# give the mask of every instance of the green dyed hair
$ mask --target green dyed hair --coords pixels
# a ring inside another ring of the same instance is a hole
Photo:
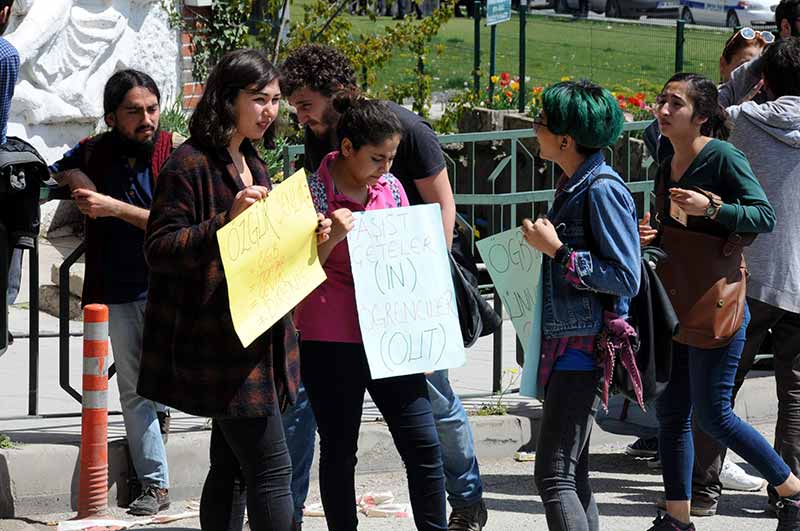
[[[596,84],[585,80],[561,82],[546,89],[542,95],[542,108],[547,118],[547,128],[554,134],[571,136],[578,145],[580,151],[594,151],[612,145],[621,134],[623,125],[623,115],[618,103],[609,91]]]

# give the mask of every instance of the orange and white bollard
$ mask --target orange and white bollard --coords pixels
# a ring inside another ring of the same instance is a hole
[[[100,304],[89,304],[84,309],[83,377],[81,447],[80,455],[78,513],[77,518],[86,518],[103,514],[107,511],[108,501],[108,450],[107,439],[108,417],[107,403],[108,379],[108,307]]]

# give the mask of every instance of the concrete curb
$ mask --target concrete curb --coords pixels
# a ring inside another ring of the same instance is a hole
[[[74,511],[77,503],[79,449],[73,438],[60,444],[40,443],[23,444],[20,448],[0,450],[0,518],[5,518]],[[469,416],[478,460],[508,459],[521,447],[528,451],[535,451],[541,409],[528,407],[503,416]],[[167,447],[171,481],[170,494],[175,501],[199,496],[207,473],[210,430],[171,433]],[[361,428],[357,471],[360,475],[403,470],[403,466],[386,425],[382,422],[364,422]],[[749,423],[756,424],[774,421],[778,412],[774,389],[774,377],[752,377],[737,398],[736,413]],[[109,501],[113,504],[127,500],[128,459],[126,441],[117,439],[109,444]],[[618,436],[605,432],[596,426],[591,439],[591,447],[596,448],[619,442]],[[316,466],[312,466],[312,476],[316,476]]]
[[[17,448],[0,450],[0,519],[77,510],[79,448],[76,443],[61,444],[24,444]],[[167,447],[170,478],[170,496],[174,501],[200,496],[207,472],[210,431],[204,430],[185,433],[171,433]],[[470,417],[477,454],[483,459],[493,459],[509,456],[530,439],[530,419],[506,414],[505,416]],[[382,421],[362,424],[359,442],[357,474],[366,474],[402,470],[403,466],[387,426]],[[109,443],[109,503],[115,505],[127,499],[128,459],[127,443],[122,439]],[[317,475],[315,465],[311,476]]]

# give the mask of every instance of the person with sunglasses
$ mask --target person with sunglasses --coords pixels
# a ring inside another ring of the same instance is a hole
[[[757,31],[749,27],[745,27],[731,35],[725,44],[719,62],[719,69],[722,83],[729,82],[732,71],[745,63],[760,56],[765,47],[774,42],[775,38],[772,33],[765,31]]]

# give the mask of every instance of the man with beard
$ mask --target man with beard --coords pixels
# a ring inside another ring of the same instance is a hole
[[[296,110],[299,123],[304,129],[305,152],[304,167],[310,173],[315,172],[324,156],[335,150],[338,143],[335,132],[339,117],[330,102],[337,91],[357,88],[354,70],[348,59],[332,47],[319,45],[306,45],[293,50],[282,64],[281,84],[282,94]],[[464,408],[458,396],[451,387],[446,369],[427,375],[428,389],[437,430],[441,444],[448,501],[453,509],[448,522],[448,531],[481,531],[487,522],[487,510],[482,497],[483,488],[470,425]],[[411,204],[438,204],[441,209],[444,233],[448,247],[452,247],[456,210],[442,148],[431,126],[418,115],[393,102],[386,102],[402,124],[404,131],[390,171],[400,180]],[[295,530],[301,529],[303,504],[308,493],[309,474],[314,451],[315,419],[303,386],[300,386],[296,404],[283,414],[284,427],[293,465],[292,490],[295,506]]]
[[[50,168],[59,184],[69,186],[80,210],[86,217],[86,270],[82,304],[103,303],[109,307],[109,332],[117,373],[117,380],[131,459],[142,488],[141,495],[130,504],[129,513],[136,515],[153,515],[169,506],[167,461],[161,425],[166,423],[168,413],[163,406],[140,396],[136,393],[142,344],[143,321],[148,287],[148,271],[143,252],[144,232],[158,172],[172,150],[172,135],[158,130],[160,111],[160,93],[151,76],[134,70],[124,70],[113,75],[104,88],[104,118],[111,131],[81,141]]]

